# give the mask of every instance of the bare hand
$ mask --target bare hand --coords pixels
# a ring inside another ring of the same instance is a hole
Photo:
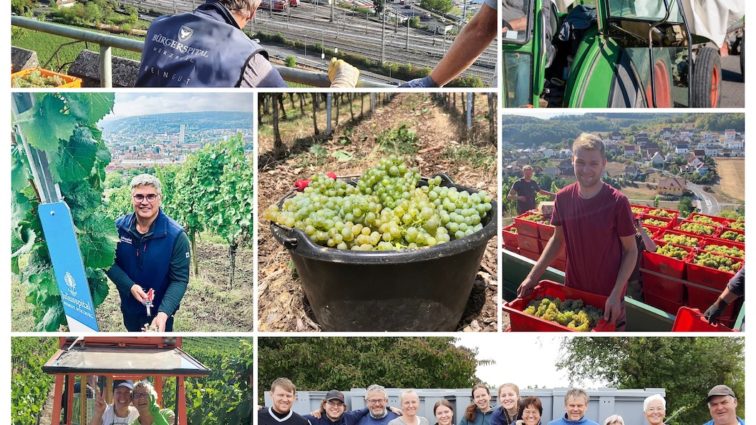
[[[536,280],[530,277],[526,277],[526,278],[519,286],[517,290],[517,295],[519,298],[523,298],[530,294],[534,288],[538,283]]]
[[[320,419],[321,417],[321,410],[311,411],[310,415],[316,418],[316,419]]]
[[[168,318],[167,314],[163,312],[159,312],[153,320],[150,327],[153,328],[157,328],[157,332],[165,332],[166,322]]]
[[[605,304],[604,320],[611,324],[616,325],[622,311],[622,307],[621,298],[619,299],[611,293]]]
[[[402,416],[402,412],[401,409],[395,407],[389,406],[388,409],[392,412],[400,416]]]
[[[107,405],[104,399],[102,392],[100,392],[98,387],[95,388],[96,393],[95,406],[95,410],[94,412],[95,416],[100,417],[103,415],[106,409]]]
[[[132,286],[130,290],[133,297],[138,301],[143,304],[145,304],[148,300],[147,294],[145,292],[142,287],[137,284],[132,285]]]
[[[527,197],[523,195],[521,195],[517,197],[518,200],[524,202],[528,201],[527,200]]]

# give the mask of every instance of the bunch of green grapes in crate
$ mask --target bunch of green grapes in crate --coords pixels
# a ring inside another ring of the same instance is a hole
[[[744,250],[737,247],[730,247],[722,245],[708,245],[704,247],[704,251],[738,258],[744,258]]]
[[[732,231],[724,231],[720,236],[720,238],[739,242],[745,242],[745,236],[744,234]]]
[[[631,210],[634,215],[637,215],[645,213],[645,209],[641,207],[633,207],[635,206],[631,207]]]
[[[731,222],[729,226],[731,229],[744,231],[745,229],[745,225],[744,221],[740,220],[735,221]]]
[[[34,70],[27,74],[22,76],[17,76],[12,79],[12,87],[17,88],[51,88],[63,85],[65,82],[62,78],[56,75],[47,76],[43,76],[39,70]]]
[[[667,244],[659,247],[655,252],[658,254],[680,260],[683,260],[688,255],[687,251],[679,247],[675,246],[671,244]]]
[[[650,209],[646,214],[658,217],[670,218],[674,217],[674,214],[662,209]]]
[[[578,299],[568,299],[563,301],[557,298],[545,297],[532,300],[525,309],[524,313],[546,320],[558,323],[576,331],[588,331],[594,328],[603,315],[603,312],[599,309],[589,305],[585,305],[583,301]]]
[[[643,220],[643,224],[659,227],[666,227],[668,223],[664,221],[655,219],[653,218],[647,218]]]
[[[715,227],[701,224],[696,222],[688,222],[680,225],[678,229],[691,233],[703,235],[711,235],[715,232]]]
[[[742,262],[734,260],[731,258],[710,253],[711,252],[706,252],[700,253],[693,259],[695,264],[712,268],[722,271],[733,273],[738,271],[742,265]]]
[[[546,224],[550,224],[549,220],[544,217],[540,212],[532,212],[520,218],[523,220],[532,221],[537,223]]]
[[[692,217],[692,221],[695,222],[704,224],[712,226],[716,226],[720,223],[715,222],[712,218],[706,216],[700,215],[696,215]]]
[[[684,235],[670,234],[665,234],[662,239],[665,242],[673,244],[694,247],[698,245],[698,239],[694,237]]]

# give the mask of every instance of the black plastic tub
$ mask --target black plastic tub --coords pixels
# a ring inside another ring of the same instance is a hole
[[[492,208],[482,221],[483,229],[464,238],[416,250],[372,252],[339,250],[314,244],[302,231],[271,223],[271,230],[275,238],[287,248],[298,271],[304,292],[323,331],[454,331],[460,320],[471,292],[475,276],[479,268],[488,240],[496,234],[497,225],[496,202],[492,200]],[[452,183],[448,177],[442,176],[442,186],[453,187],[473,193],[477,191]],[[279,201],[279,206],[288,198],[294,196],[294,191]],[[426,184],[424,178],[420,184]]]

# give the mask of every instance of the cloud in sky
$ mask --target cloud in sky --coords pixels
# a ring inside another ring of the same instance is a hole
[[[169,93],[165,92],[145,93],[128,93],[120,92],[115,94],[115,103],[113,112],[104,119],[124,118],[130,116],[135,116],[170,113],[190,112],[226,111],[247,112],[252,113],[253,107],[253,93],[235,93],[231,92],[213,93],[200,92],[190,93]]]

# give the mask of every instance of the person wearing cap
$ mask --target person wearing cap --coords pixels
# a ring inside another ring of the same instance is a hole
[[[400,416],[389,409],[388,408],[388,398],[387,393],[384,387],[376,384],[373,384],[367,388],[365,400],[369,410],[369,414],[361,418],[357,425],[387,425],[392,420]]]
[[[344,394],[337,390],[329,390],[322,402],[319,410],[302,416],[309,421],[311,425],[354,425],[364,416],[368,413],[368,408],[347,412],[346,407]]]
[[[703,425],[745,425],[744,420],[738,417],[736,412],[737,406],[737,399],[732,389],[725,385],[717,385],[710,390],[707,397],[707,405],[709,409],[712,420]]]
[[[193,11],[155,19],[150,26],[146,37],[136,83],[136,87],[241,87],[278,88],[287,86],[281,75],[270,63],[268,54],[264,48],[244,33],[243,29],[255,16],[262,0],[207,0]],[[333,59],[329,67],[329,78],[333,87],[355,87],[360,71],[343,61]]]
[[[109,405],[105,401],[102,393],[96,390],[97,394],[95,402],[95,409],[93,417],[88,425],[127,425],[138,418],[139,414],[136,408],[131,405],[132,400],[133,382],[130,380],[115,380],[113,383],[113,404]]]
[[[257,425],[308,425],[311,423],[307,419],[294,412],[292,409],[293,404],[296,399],[296,388],[292,381],[287,378],[277,378],[271,385],[270,395],[272,400],[272,406],[258,410],[257,421]]]

